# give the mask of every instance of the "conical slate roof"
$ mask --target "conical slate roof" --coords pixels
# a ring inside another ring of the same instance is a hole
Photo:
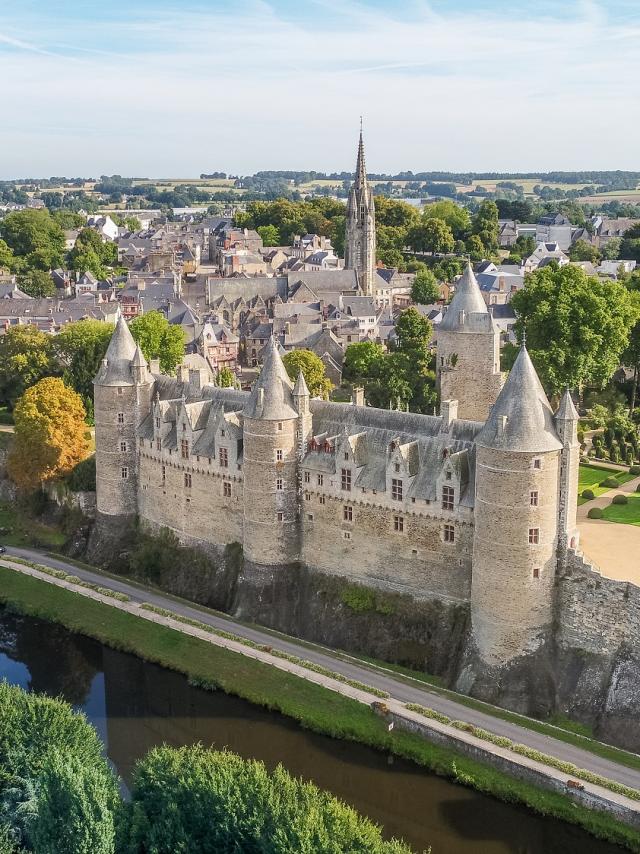
[[[292,389],[293,385],[286,371],[279,353],[275,337],[272,336],[269,342],[263,366],[244,410],[244,417],[251,418],[280,421],[299,417],[293,405]]]
[[[569,389],[567,389],[563,396],[555,416],[556,420],[569,421],[579,421],[579,415],[572,399]]]
[[[138,343],[136,347],[132,362],[134,367],[146,367],[148,366],[144,356]]]
[[[469,262],[461,278],[457,283],[453,298],[438,328],[447,331],[480,331],[477,327],[477,315],[482,315],[481,323],[489,328],[490,317],[470,262]]]
[[[555,430],[553,413],[543,388],[527,351],[523,346],[509,375],[493,407],[485,424],[474,440],[478,446],[516,452],[539,453],[562,449],[562,445]]]
[[[133,359],[136,353],[136,344],[124,318],[120,315],[105,355],[105,359],[94,382],[101,385],[124,385],[133,384],[133,379],[131,369]]]
[[[309,396],[309,390],[304,377],[302,370],[300,370],[295,384],[293,392],[293,396],[296,397]]]

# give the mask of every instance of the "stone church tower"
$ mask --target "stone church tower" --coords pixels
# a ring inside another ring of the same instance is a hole
[[[98,516],[114,520],[136,517],[137,512],[138,468],[136,437],[137,429],[150,412],[154,382],[140,348],[136,344],[124,319],[121,315],[94,383],[96,459],[97,507]]]
[[[361,130],[359,141],[355,178],[349,193],[347,209],[345,255],[345,269],[353,269],[357,271],[361,289],[366,295],[375,296],[374,289],[376,262],[375,210],[374,205],[373,192],[368,183],[365,163],[363,139]]]
[[[457,283],[453,299],[436,331],[437,345],[437,377],[442,401],[458,400],[458,418],[485,422],[502,386],[502,375],[500,369],[500,333],[485,303],[470,263]]]

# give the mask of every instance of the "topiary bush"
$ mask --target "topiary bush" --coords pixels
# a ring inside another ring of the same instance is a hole
[[[610,476],[599,483],[600,487],[615,488],[620,485],[618,481],[615,477]]]
[[[624,505],[628,504],[628,499],[627,495],[623,494],[619,494],[614,496],[612,500],[612,504],[617,505]]]
[[[595,507],[588,510],[588,518],[593,519],[602,519],[604,515],[602,508]]]
[[[631,465],[630,469],[630,473],[636,475],[640,475],[640,465],[636,464],[635,465]]]
[[[595,495],[592,489],[586,489],[583,490],[581,494],[583,498],[587,500],[591,500],[594,499]]]

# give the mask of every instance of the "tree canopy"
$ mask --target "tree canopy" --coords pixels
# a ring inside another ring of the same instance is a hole
[[[98,232],[94,229],[86,227],[82,229],[78,235],[75,245],[69,253],[68,261],[70,268],[80,273],[91,272],[98,278],[105,278],[108,272],[107,268],[114,267],[118,261],[117,245],[109,241],[104,241]]]
[[[426,206],[422,215],[423,220],[430,219],[439,219],[445,222],[451,230],[455,240],[459,240],[464,239],[470,230],[471,226],[471,219],[468,210],[464,207],[451,200],[442,200]]]
[[[626,260],[634,260],[640,263],[640,224],[633,225],[633,227],[626,231],[621,241],[619,258]]]
[[[430,218],[408,230],[407,238],[408,245],[416,252],[428,252],[432,254],[445,254],[453,251],[455,243],[451,229],[443,219]]]
[[[384,841],[375,825],[312,784],[294,779],[280,765],[270,774],[261,762],[245,760],[229,752],[216,752],[194,746],[175,749],[165,747],[155,748],[138,764],[134,776],[128,838],[128,851],[188,851],[192,854],[202,854],[209,851],[252,851],[258,854],[289,854],[293,852],[313,852],[317,854],[336,854],[359,851],[371,854],[408,854],[409,849],[397,840]]]
[[[97,373],[113,333],[113,328],[110,324],[91,319],[85,319],[65,325],[52,341],[52,350],[61,369],[64,382],[80,395],[90,423],[93,419],[93,380]]]
[[[525,330],[528,350],[545,387],[551,394],[558,394],[566,387],[580,389],[587,385],[604,386],[619,365],[621,356],[627,346],[631,328],[638,318],[638,309],[624,285],[617,282],[603,282],[595,277],[589,277],[579,268],[567,265],[556,269],[546,267],[529,275],[524,288],[513,295],[511,303],[517,315],[516,332],[520,341]]]
[[[170,324],[163,314],[157,311],[151,311],[133,319],[130,324],[130,330],[134,338],[140,346],[147,361],[154,359],[160,359],[160,370],[164,373],[170,374],[174,372],[177,365],[182,362],[184,355],[185,337],[182,328],[178,325]]]
[[[438,281],[432,270],[422,270],[417,272],[411,290],[411,297],[414,302],[424,305],[430,305],[440,299],[440,289]]]
[[[42,332],[32,325],[11,326],[0,338],[0,401],[11,408],[26,389],[36,383],[43,377],[51,373],[52,337]]]
[[[65,241],[63,230],[47,210],[27,209],[10,213],[0,221],[0,236],[14,253],[15,258],[14,265],[21,269],[34,268],[46,271],[62,265],[64,257]]]
[[[46,377],[27,389],[14,407],[15,436],[7,462],[8,471],[12,479],[22,491],[35,490],[41,482],[69,474],[79,462],[87,456],[89,449],[85,419],[86,413],[80,396],[58,378]]]
[[[17,283],[20,289],[28,295],[35,298],[44,297],[50,297],[55,295],[56,289],[51,276],[49,272],[35,268],[29,269],[17,275]]]
[[[326,375],[325,367],[319,356],[307,349],[299,349],[287,353],[283,358],[283,363],[290,378],[295,382],[301,370],[311,396],[326,398],[333,387],[331,382]]]

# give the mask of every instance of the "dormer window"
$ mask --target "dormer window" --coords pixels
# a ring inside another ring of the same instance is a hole
[[[442,491],[442,510],[452,511],[454,508],[454,491],[453,487],[447,486],[443,486]]]
[[[183,421],[182,426],[182,432],[186,432],[186,425]]]
[[[221,432],[221,437],[225,438],[224,437],[226,436],[226,432],[225,429],[222,429]]]
[[[451,471],[446,471],[445,474],[445,479],[449,481],[450,480],[452,479],[452,475]]]
[[[347,461],[349,460],[349,456],[348,452],[345,452],[344,455],[344,460]]]
[[[401,467],[399,463],[396,463],[394,467],[395,472],[398,473],[401,471]]]

